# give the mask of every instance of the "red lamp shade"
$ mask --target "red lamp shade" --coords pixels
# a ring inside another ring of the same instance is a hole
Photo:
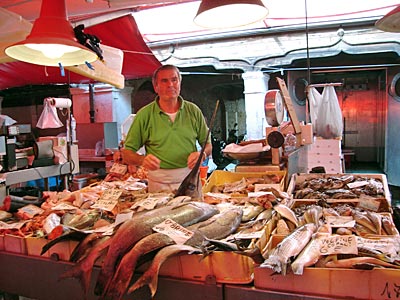
[[[5,49],[5,53],[14,59],[34,64],[50,66],[57,66],[60,64],[64,66],[71,66],[83,64],[86,62],[90,63],[97,59],[97,54],[82,45],[76,40],[73,28],[67,18],[65,0],[42,0],[41,10],[39,18],[35,20],[31,32],[26,39],[22,41],[10,46]]]
[[[264,5],[261,0],[202,0],[197,13],[194,19],[194,23],[202,27],[209,28],[224,28],[244,26],[264,19],[268,14],[268,10]]]
[[[400,32],[400,6],[398,6],[376,22],[374,26],[383,31],[394,32]]]

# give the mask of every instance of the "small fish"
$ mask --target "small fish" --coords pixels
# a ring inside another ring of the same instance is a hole
[[[269,256],[260,266],[263,267],[268,267],[279,273],[286,274],[287,266],[290,258],[295,256],[299,254],[307,244],[316,230],[316,226],[312,223],[308,223],[298,228],[289,235],[284,238],[276,247],[272,249]]]
[[[2,210],[0,210],[0,221],[4,221],[11,218],[13,215],[12,213]]]
[[[357,257],[345,259],[341,259],[333,260],[330,261],[325,264],[325,267],[330,268],[354,268],[358,265],[363,264],[372,264],[378,267],[395,268],[400,270],[400,266],[395,265],[381,260],[377,258],[371,257],[366,257],[362,256],[364,257]]]
[[[299,226],[297,217],[296,216],[294,212],[287,206],[282,204],[278,204],[273,207],[275,211],[276,211],[284,218],[285,218],[291,222],[297,227]]]

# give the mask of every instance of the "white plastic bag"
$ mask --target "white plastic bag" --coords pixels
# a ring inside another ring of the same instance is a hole
[[[317,119],[318,115],[319,107],[322,101],[322,96],[315,87],[311,87],[309,91],[308,96],[309,100],[310,112],[310,120],[312,124],[313,128],[313,132],[316,133],[317,129]]]
[[[44,106],[43,111],[37,123],[37,127],[42,129],[49,128],[59,128],[63,126],[62,122],[59,119],[56,109],[56,107],[51,104],[52,98],[46,98],[44,101]]]
[[[316,135],[328,139],[336,138],[342,136],[343,128],[343,123],[342,114],[334,86],[326,86],[323,91],[322,96],[322,100],[318,110],[317,120],[316,125],[317,128]]]

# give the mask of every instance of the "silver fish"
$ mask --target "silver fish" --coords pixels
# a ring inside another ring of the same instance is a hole
[[[219,212],[213,205],[202,202],[190,202],[175,206],[165,206],[148,211],[123,223],[117,230],[113,237],[113,242],[110,246],[102,266],[95,288],[96,295],[102,295],[104,290],[108,285],[108,281],[111,280],[117,265],[117,261],[138,241],[144,237],[153,233],[152,228],[167,219],[171,219],[179,224],[183,226],[188,226],[207,219]]]
[[[268,257],[260,266],[270,268],[279,273],[286,274],[287,266],[290,258],[295,256],[299,254],[307,244],[311,238],[312,234],[317,230],[316,226],[312,223],[308,223],[298,228],[289,235],[284,238],[276,247],[272,249]]]
[[[315,264],[321,256],[320,249],[320,240],[324,237],[329,236],[329,234],[323,233],[315,233],[312,237],[306,246],[300,253],[295,260],[291,265],[291,268],[294,274],[299,275],[303,274],[304,267],[311,266]]]

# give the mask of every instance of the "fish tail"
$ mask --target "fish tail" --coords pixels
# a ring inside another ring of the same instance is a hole
[[[156,293],[158,281],[158,276],[152,272],[151,273],[147,271],[128,289],[128,294],[132,293],[136,290],[142,287],[147,285],[149,288],[151,293],[152,299]]]
[[[91,274],[92,273],[90,269],[86,269],[80,264],[77,265],[71,268],[59,276],[59,281],[65,279],[70,278],[74,278],[72,277],[79,279],[79,281],[83,290],[86,296],[89,289]]]
[[[122,297],[128,287],[130,281],[131,281],[136,265],[136,264],[129,266],[130,268],[126,267],[126,265],[122,265],[120,264],[112,279],[109,281],[104,291],[103,295],[105,296],[109,296],[113,299],[122,299]],[[110,298],[105,298],[108,299]]]

